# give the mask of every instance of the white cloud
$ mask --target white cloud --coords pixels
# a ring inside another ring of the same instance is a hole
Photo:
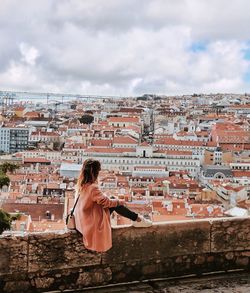
[[[25,43],[21,43],[20,46],[20,51],[22,55],[22,61],[26,62],[29,66],[30,65],[34,66],[36,64],[36,60],[39,56],[40,55],[38,50],[36,48]]]
[[[11,61],[9,67],[5,72],[1,73],[0,72],[0,77],[1,83],[5,88],[11,90],[14,86],[17,90],[18,88],[25,89],[34,89],[34,84],[36,87],[39,83],[39,81],[32,70],[27,66],[23,64],[14,62],[15,61]]]
[[[249,60],[245,60],[243,52],[248,46],[248,28],[250,24],[250,2],[245,0],[221,1],[209,0],[153,0],[138,1],[94,0],[78,1],[74,0],[48,1],[38,1],[24,0],[21,5],[18,0],[10,0],[0,2],[0,36],[3,44],[0,48],[0,71],[1,89],[72,92],[91,94],[107,94],[118,95],[141,94],[147,92],[171,94],[179,94],[197,92],[244,92],[250,88],[243,77],[249,70]],[[205,44],[204,50],[192,51],[192,43],[201,42]]]

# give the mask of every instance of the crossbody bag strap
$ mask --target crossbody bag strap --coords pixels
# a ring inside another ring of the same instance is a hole
[[[76,200],[72,210],[71,209],[70,215],[73,216],[74,211],[80,196],[80,193],[78,188],[78,191],[76,191],[78,194],[77,200]]]

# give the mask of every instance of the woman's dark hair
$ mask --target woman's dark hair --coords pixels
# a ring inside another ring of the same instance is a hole
[[[80,188],[81,187],[85,184],[90,183],[94,183],[97,179],[99,172],[101,169],[101,163],[97,160],[92,159],[88,159],[84,161],[78,180],[77,184]]]

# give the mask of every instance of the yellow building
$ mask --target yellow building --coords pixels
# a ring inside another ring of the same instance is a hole
[[[217,147],[217,148],[215,151],[205,150],[204,157],[204,165],[229,165],[233,160],[233,155],[231,151],[222,151],[220,147]]]
[[[217,196],[216,192],[213,190],[207,189],[209,188],[204,188],[196,197],[195,199],[199,201],[211,201],[219,199],[217,197]]]
[[[15,110],[15,115],[18,117],[22,118],[23,117],[25,108],[20,106],[20,107],[15,108],[15,109],[14,112]]]

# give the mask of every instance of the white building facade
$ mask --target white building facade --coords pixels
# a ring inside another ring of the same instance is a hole
[[[134,167],[142,166],[143,167],[157,166],[166,168],[166,170],[171,171],[177,171],[182,170],[187,171],[193,177],[197,177],[200,170],[201,162],[199,158],[191,153],[189,154],[184,154],[176,152],[175,154],[161,153],[153,152],[153,148],[149,146],[143,147],[139,146],[134,150],[132,149],[119,152],[115,152],[111,149],[106,149],[106,152],[96,152],[92,150],[85,150],[81,159],[81,162],[88,158],[96,159],[100,161],[103,169],[119,172],[123,174],[131,175],[134,171]]]
[[[23,128],[19,127],[15,128],[4,127],[0,127],[0,151],[2,151],[8,153],[12,153],[25,150],[28,146],[29,134],[29,129],[27,128]]]

